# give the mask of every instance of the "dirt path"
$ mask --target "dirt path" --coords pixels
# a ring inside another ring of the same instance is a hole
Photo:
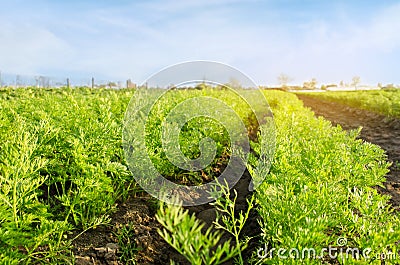
[[[377,189],[384,194],[392,195],[391,202],[394,208],[400,211],[400,165],[396,163],[400,163],[400,120],[383,116],[369,111],[353,108],[337,103],[330,102],[312,97],[303,95],[297,95],[303,102],[306,107],[310,107],[314,112],[316,116],[322,116],[334,124],[340,124],[345,130],[356,129],[361,126],[363,128],[361,132],[360,138],[364,140],[378,145],[385,150],[388,156],[388,160],[393,163],[387,176],[387,180],[384,184],[387,189],[379,188]]]

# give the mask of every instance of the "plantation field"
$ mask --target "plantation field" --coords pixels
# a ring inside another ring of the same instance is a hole
[[[379,194],[374,187],[382,185],[389,167],[383,150],[377,146],[357,139],[358,130],[348,132],[313,114],[294,94],[277,91],[263,91],[273,111],[276,131],[276,150],[272,161],[260,159],[263,139],[270,128],[265,124],[257,124],[247,104],[228,91],[205,88],[201,90],[175,90],[155,105],[148,120],[146,134],[147,152],[155,168],[170,180],[181,184],[198,185],[215,179],[226,166],[233,152],[229,137],[229,126],[224,126],[212,119],[196,118],[185,124],[179,136],[179,144],[183,154],[192,159],[200,155],[199,143],[205,136],[216,142],[215,157],[205,169],[195,172],[180,168],[170,163],[160,140],[163,119],[173,107],[187,99],[202,96],[217,98],[233,109],[242,120],[249,136],[252,151],[246,167],[254,179],[265,179],[259,188],[248,194],[248,207],[244,209],[235,208],[234,191],[223,190],[223,195],[212,204],[220,213],[214,224],[215,230],[204,231],[200,220],[182,207],[162,204],[148,198],[147,203],[156,209],[153,218],[159,221],[161,237],[193,264],[216,264],[225,260],[231,263],[276,264],[330,264],[381,264],[380,254],[398,253],[400,236],[400,216],[388,203],[390,197]],[[131,90],[81,89],[0,89],[0,255],[0,264],[74,264],[74,242],[110,222],[111,217],[129,197],[143,196],[144,192],[136,183],[125,159],[122,140],[124,113],[135,91]],[[118,230],[114,243],[118,244],[116,264],[135,264],[135,257],[139,252],[144,255],[153,251],[144,244],[140,250],[135,243],[127,244],[127,234],[136,243],[136,229],[142,225],[143,220]],[[249,245],[244,230],[252,222],[259,222],[260,232]],[[368,257],[352,258],[345,253],[349,248],[368,251]],[[383,103],[388,98],[400,95],[393,91],[379,91]],[[269,172],[255,170],[259,162],[271,163]],[[316,251],[315,257],[301,257],[302,250],[312,248]],[[334,247],[339,255],[333,257],[323,248]],[[389,115],[398,115],[392,101],[388,99],[386,104],[396,111]],[[385,264],[397,264],[399,260],[387,259]],[[106,264],[107,260],[95,260],[96,264]],[[218,238],[228,238],[233,244],[226,243]],[[251,218],[250,212],[254,212],[257,218]],[[251,255],[244,254],[247,247]]]
[[[314,93],[309,93],[306,95],[313,96],[326,100],[341,103],[353,107],[368,110],[379,113],[384,115],[389,116],[400,118],[400,89],[387,89],[389,90],[358,91],[336,92]]]

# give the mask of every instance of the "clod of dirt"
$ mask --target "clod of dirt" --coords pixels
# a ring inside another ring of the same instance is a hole
[[[197,216],[197,218],[203,221],[206,225],[205,227],[207,228],[211,226],[213,222],[216,218],[217,214],[215,209],[213,208],[209,209],[207,209],[198,213]]]

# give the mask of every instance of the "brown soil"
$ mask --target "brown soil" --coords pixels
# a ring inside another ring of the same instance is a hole
[[[76,264],[126,264],[119,259],[123,251],[122,247],[118,245],[118,240],[116,234],[123,226],[129,225],[133,228],[131,241],[134,243],[138,250],[134,257],[135,263],[128,264],[170,264],[169,260],[172,259],[180,264],[189,264],[186,259],[166,243],[156,231],[162,226],[156,220],[155,215],[157,204],[157,200],[148,196],[132,198],[118,206],[117,210],[111,217],[111,221],[109,225],[100,227],[87,231],[72,242],[73,250]],[[244,252],[244,259],[249,259],[254,250],[258,247],[259,235],[262,233],[257,220],[258,216],[255,211],[252,213],[243,230],[243,235],[255,237],[250,241],[248,249]],[[234,188],[238,193],[236,204],[236,211],[248,209],[246,199],[250,194],[248,189],[251,179],[250,174],[246,171]],[[210,226],[215,218],[215,210],[210,204],[187,208],[191,213],[195,213],[198,218],[206,223],[206,227]],[[81,231],[77,231],[68,237],[73,238]],[[229,239],[228,235],[221,240]],[[225,263],[233,265],[233,261]]]
[[[334,125],[340,124],[344,130],[356,129],[362,127],[360,138],[371,143],[378,145],[385,150],[389,161],[392,162],[389,172],[386,177],[387,179],[384,184],[386,188],[376,187],[383,194],[387,194],[391,196],[391,203],[394,209],[400,210],[400,163],[400,148],[400,119],[387,117],[370,111],[353,108],[342,104],[326,101],[310,96],[297,94],[298,98],[301,99],[306,107],[310,107],[314,112],[316,116],[322,116],[328,120]]]
[[[124,226],[130,225],[132,229],[131,240],[132,249],[137,248],[137,252],[134,257],[136,263],[129,264],[169,264],[169,259],[172,258],[178,261],[182,260],[178,253],[168,246],[157,233],[157,229],[161,227],[155,218],[154,203],[154,199],[148,196],[132,198],[118,206],[118,210],[112,215],[110,224],[106,226],[102,226],[88,231],[73,241],[73,250],[75,257],[76,264],[126,264],[119,259],[122,253],[122,248],[118,245],[117,232]]]

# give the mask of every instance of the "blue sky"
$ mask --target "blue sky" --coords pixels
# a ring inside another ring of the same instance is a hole
[[[120,0],[112,1],[91,1],[87,0],[53,1],[48,0],[26,1],[0,1],[0,71],[8,73],[34,75],[38,74],[62,78],[67,77],[119,80],[131,79],[137,83],[141,83],[155,72],[169,65],[192,60],[208,60],[226,63],[244,72],[260,85],[278,84],[277,76],[283,72],[293,78],[292,83],[301,83],[315,77],[320,83],[350,82],[353,76],[360,76],[363,84],[391,83],[400,84],[400,1],[311,1],[280,0],[260,1],[251,0],[243,1],[227,0],[179,1],[175,0],[135,1]]]

